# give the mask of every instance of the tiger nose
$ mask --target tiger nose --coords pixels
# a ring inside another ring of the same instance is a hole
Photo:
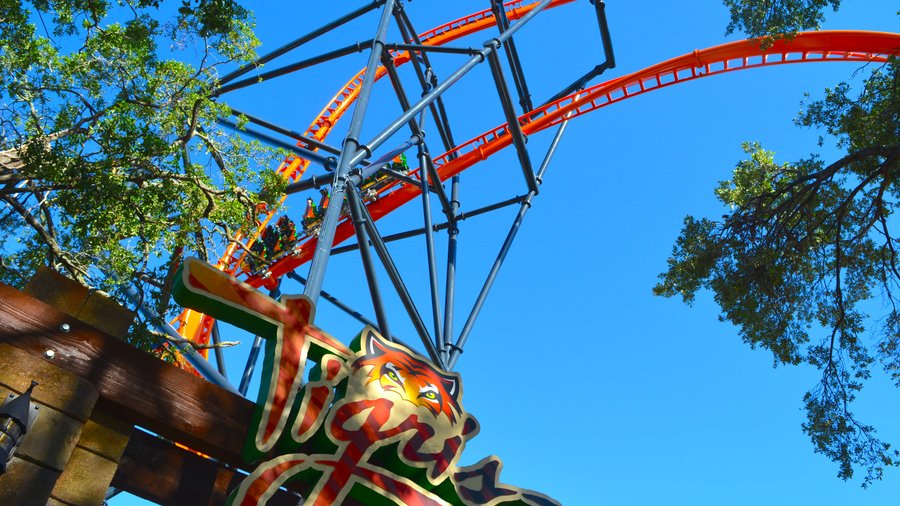
[[[409,400],[414,401],[418,398],[419,393],[416,385],[410,382],[404,382],[404,388],[406,395]]]

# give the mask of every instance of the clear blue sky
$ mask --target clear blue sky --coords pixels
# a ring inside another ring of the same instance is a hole
[[[723,214],[711,192],[742,157],[741,141],[759,141],[782,161],[792,161],[818,150],[828,160],[836,155],[831,142],[818,149],[818,133],[793,126],[804,92],[820,97],[824,88],[852,78],[859,64],[815,63],[737,72],[671,87],[614,105],[573,121],[457,367],[464,380],[464,406],[481,421],[482,433],[468,444],[462,463],[470,464],[491,453],[504,459],[503,481],[541,491],[568,505],[797,505],[895,504],[900,494],[900,470],[887,470],[886,479],[863,491],[858,480],[844,483],[836,478],[837,466],[816,453],[801,431],[803,393],[817,382],[815,370],[773,367],[771,355],[741,344],[734,327],[717,321],[718,309],[704,293],[691,309],[679,301],[653,297],[650,291],[665,263],[686,214],[715,217]],[[682,54],[742,37],[724,37],[728,11],[719,1],[645,2],[610,0],[606,5],[618,66],[603,77],[615,77]],[[539,103],[602,59],[598,33],[589,2],[580,1],[543,15],[516,38],[531,92]],[[315,70],[225,96],[229,104],[300,131],[365,61],[365,55],[354,55]],[[512,209],[462,223],[456,329],[460,328],[516,211]],[[487,66],[481,66],[445,96],[457,141],[465,140],[504,122]],[[321,3],[302,3],[293,9],[256,1],[259,35],[265,52],[361,3],[341,1],[334,12]],[[464,173],[461,200],[464,211],[525,192],[513,150],[509,149]],[[888,441],[900,442],[898,392],[878,373],[856,402],[858,415]],[[838,14],[830,13],[825,28],[898,31],[897,3],[883,0],[847,0]],[[349,253],[332,259],[324,287],[366,314],[372,315],[358,256]],[[429,314],[423,242],[415,240],[391,245],[423,314]],[[419,31],[489,6],[487,1],[416,2],[406,6]],[[373,36],[376,16],[370,15],[335,38],[327,38],[281,61],[288,62]],[[369,138],[400,111],[386,81],[380,83],[362,137]],[[348,341],[361,326],[322,301],[316,323],[334,335]],[[384,234],[421,226],[418,201],[379,224]],[[390,295],[392,331],[412,343],[416,339],[395,296]],[[243,368],[245,350],[229,351],[229,374],[235,378]],[[531,158],[540,160],[551,133],[530,138]],[[462,62],[458,56],[435,58],[442,78]],[[304,196],[288,201],[295,220],[302,211]],[[225,338],[250,342],[250,337],[229,329]],[[112,505],[144,504],[120,495]],[[479,33],[467,42],[478,47],[489,35]],[[413,90],[411,69],[405,68],[403,77]],[[445,233],[438,244],[443,266]],[[300,292],[298,285],[286,284],[285,292]]]

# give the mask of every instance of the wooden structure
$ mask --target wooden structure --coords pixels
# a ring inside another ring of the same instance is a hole
[[[61,406],[78,405],[77,413],[67,415],[74,428],[66,434],[48,426],[58,422],[44,410],[27,438],[55,449],[51,458],[22,455],[23,464],[0,477],[0,503],[7,495],[21,492],[29,499],[15,498],[16,504],[100,504],[97,494],[111,485],[160,504],[220,504],[243,477],[246,466],[240,458],[254,403],[157,359],[98,328],[121,319],[121,307],[117,312],[104,303],[91,303],[91,294],[78,285],[46,272],[30,291],[52,304],[0,283],[0,359],[0,389],[21,393],[31,378],[41,383],[34,393],[36,402],[53,408],[53,398],[59,397]],[[105,457],[115,474],[110,478],[91,473],[67,480],[92,490],[88,495],[75,496],[59,491],[65,489],[70,466],[97,469],[98,464],[78,462],[82,445],[89,457],[105,453],[82,440],[98,431],[100,425],[99,446],[124,446]],[[271,499],[271,505],[297,505],[298,495],[286,492]],[[173,440],[210,457],[206,458],[174,445]],[[34,472],[11,472],[34,464]],[[143,427],[160,437],[136,429],[132,426]]]

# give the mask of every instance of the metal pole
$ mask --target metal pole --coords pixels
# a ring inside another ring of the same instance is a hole
[[[455,144],[446,114],[442,98],[438,97],[429,107],[436,124],[445,151],[451,151]],[[421,53],[424,64],[428,67],[427,71],[423,69],[418,59],[414,57],[411,60],[423,91],[422,95],[427,94],[430,89],[438,83],[430,63],[428,53]],[[400,8],[396,9],[395,14],[401,34],[405,40],[415,42],[418,46],[422,44],[411,22],[400,4]],[[457,157],[453,154],[452,158]]]
[[[444,320],[444,326],[441,334],[444,345],[440,352],[442,358],[448,357],[448,353],[450,348],[453,325],[453,310],[455,294],[455,274],[458,230],[457,221],[457,215],[459,208],[459,186],[460,178],[456,174],[451,181],[451,194],[447,224],[448,232],[448,248],[445,293]],[[439,135],[446,151],[451,151],[455,145],[442,98],[438,96],[436,100],[428,105],[437,126]],[[411,59],[425,97],[437,84],[437,80],[432,70],[427,53],[422,53],[422,58],[429,69],[422,70],[420,63],[415,57]],[[422,44],[411,22],[402,7],[396,11],[400,31],[405,40],[413,41],[417,44]],[[456,154],[451,154],[451,158],[455,158]]]
[[[528,195],[523,195],[515,197],[470,211],[457,214],[456,221],[462,221],[502,208],[515,204],[520,203],[526,199]],[[417,236],[425,234],[426,228],[423,227],[394,234],[383,236],[382,240],[386,243]],[[332,255],[341,254],[358,249],[359,245],[355,243],[333,248]],[[431,226],[433,231],[438,231],[447,229],[451,227],[450,221]],[[420,185],[420,182],[415,183]]]
[[[245,367],[239,386],[238,391],[242,396],[246,396],[250,381],[253,375],[261,346],[263,342],[263,338],[259,336],[255,336]],[[274,299],[280,298],[281,293],[278,287],[277,287],[269,292],[269,296]]]
[[[430,156],[423,161],[420,160],[420,177],[423,181],[427,181],[426,172],[430,177],[435,189],[441,202],[444,212],[449,215],[449,201]],[[403,110],[407,110],[410,105],[407,95],[404,89],[391,59],[386,57],[384,64],[393,87]],[[414,119],[410,121],[410,127],[414,135],[418,136],[424,141],[425,136],[419,124]],[[422,150],[422,143],[419,143],[419,149]]]
[[[459,196],[460,176],[456,175],[452,177],[451,192],[451,210],[452,216],[448,223],[448,247],[445,292],[444,325],[443,333],[445,345],[444,353],[448,356],[452,344],[454,313],[456,269],[456,264],[459,232],[457,215],[460,207]]]
[[[530,192],[524,200],[493,265],[456,343],[451,351],[448,366],[451,370],[458,360],[466,341],[483,306],[485,300],[507,255],[528,210],[531,206],[532,199],[538,194]],[[537,175],[537,181],[540,183],[558,146],[560,140],[568,124],[568,117],[561,124],[545,156]]]
[[[390,176],[391,178],[396,179],[411,185],[420,185],[421,181],[409,176],[400,173],[395,170],[386,167],[381,169],[382,172]],[[437,193],[437,190],[435,186],[429,184],[427,188],[430,193]]]
[[[262,119],[231,107],[231,115],[236,116],[244,116],[250,122],[299,141],[305,143],[309,149],[316,148],[335,155],[340,155],[340,149],[313,138],[307,137],[297,132]]]
[[[321,297],[335,305],[336,307],[363,324],[377,329],[377,324],[342,302],[333,295],[324,290],[321,293]],[[286,275],[290,278],[300,283],[305,285],[307,280],[295,272],[290,270]],[[402,340],[391,334],[389,339],[406,347],[412,349],[412,347]]]
[[[614,68],[616,66],[613,48],[607,20],[605,13],[605,5],[603,0],[590,0],[594,5],[604,51],[604,62],[598,65],[581,77],[546,101],[543,105],[553,102],[577,90],[583,89],[589,81],[600,75],[606,70]]]
[[[375,271],[365,232],[365,219],[360,208],[361,204],[355,187],[347,188],[347,193],[351,217],[359,247],[360,255],[363,265],[380,333],[388,339],[391,335],[387,318],[377,281],[377,275]]]
[[[423,173],[421,176],[423,213],[425,234],[426,250],[430,283],[435,346],[444,364],[447,359],[442,331],[441,318],[439,307],[440,303],[439,289],[437,275],[437,269],[430,204],[430,196],[428,190],[428,176]],[[425,164],[430,155],[425,149],[424,142],[419,145],[418,154],[421,168]],[[438,180],[436,186],[441,184]]]
[[[223,352],[221,348],[221,340],[218,321],[213,323],[211,334],[214,346],[216,361],[219,373],[227,380],[227,375]]]
[[[226,118],[218,118],[217,122],[228,127],[237,129],[238,132],[271,145],[288,150],[300,157],[323,166],[327,170],[334,170],[336,160],[331,156],[326,156],[321,154],[280,140],[265,134],[247,128],[239,129],[236,123]]]
[[[399,147],[388,152],[359,170],[360,176],[359,182],[381,170],[386,163],[398,155],[417,145],[423,136],[417,135],[413,135]],[[285,194],[291,194],[310,189],[319,187],[325,184],[322,176],[310,176],[308,179],[289,184],[285,189]]]
[[[592,0],[595,6],[595,10],[601,35],[602,44],[604,49],[605,61],[607,68],[615,68],[615,59],[611,37],[605,12],[605,4],[603,0]]]
[[[334,177],[332,201],[336,203],[328,207],[323,218],[314,254],[311,262],[307,285],[304,292],[315,304],[321,292],[330,252],[333,245],[335,232],[340,217],[347,176],[350,168],[364,158],[369,149],[360,150],[358,138],[371,94],[378,62],[382,53],[388,26],[395,4],[394,0],[386,0],[371,51],[360,91],[347,134],[344,141]]]
[[[220,84],[224,84],[300,46],[372,10],[384,3],[384,0],[373,0],[370,4],[359,8],[323,26],[308,33],[240,68],[226,75],[220,79]]]
[[[418,44],[391,43],[385,45],[386,49],[393,50],[406,50],[411,52],[432,52],[452,54],[465,54],[469,55],[476,54],[478,50],[470,47],[466,48],[458,47],[439,46]],[[414,58],[414,54],[410,56]]]
[[[487,42],[481,50],[458,69],[451,74],[446,80],[435,87],[408,110],[403,113],[394,121],[373,137],[366,145],[370,151],[376,149],[420,112],[477,65],[482,62],[500,46],[496,43],[501,44],[530,21],[549,4],[551,0],[542,0],[539,4],[512,25],[497,38]],[[358,153],[351,162],[357,162],[365,153]]]
[[[488,55],[490,66],[501,102],[507,121],[509,131],[512,136],[513,141],[524,176],[530,192],[537,194],[539,191],[529,156],[525,145],[526,141],[513,106],[500,61],[496,52],[493,52]]]
[[[265,72],[255,77],[240,80],[224,86],[220,86],[215,92],[215,96],[219,96],[229,92],[256,84],[322,63],[347,55],[364,51],[365,47],[370,46],[373,41],[371,40],[362,41],[310,58]]]
[[[452,333],[455,280],[455,268],[457,245],[457,238],[459,230],[457,226],[459,205],[458,195],[460,179],[458,175],[452,178],[451,188],[451,196],[447,223],[438,226],[434,229],[448,228],[448,246],[444,319],[444,328],[441,334],[444,345],[440,352],[442,357],[447,357]],[[429,107],[437,125],[439,135],[444,145],[445,151],[451,151],[455,145],[442,98],[438,97]],[[423,71],[419,62],[416,58],[412,58],[415,70],[423,89],[423,97],[437,84],[437,80],[431,68],[427,53],[422,53],[422,59],[428,67],[427,71]],[[399,8],[397,14],[399,27],[405,40],[410,40],[418,44],[422,44],[405,11]],[[455,153],[451,153],[451,159],[456,158]],[[405,234],[395,234],[398,239]],[[425,233],[426,229],[422,228],[420,233]]]
[[[370,240],[398,294],[405,308],[431,359],[437,364],[443,366],[443,362],[437,352],[432,342],[426,327],[393,260],[374,223],[365,206],[361,206],[367,232]],[[359,198],[355,191],[347,193],[349,198]]]
[[[527,112],[533,109],[533,106],[516,47],[513,38],[510,38],[504,46],[516,89],[519,97],[519,102],[523,112]],[[509,26],[509,21],[502,0],[491,0],[491,8],[497,21],[497,25],[501,33]]]
[[[167,322],[154,310],[142,301],[136,289],[130,285],[124,285],[125,295],[131,303],[151,321],[157,329],[173,338],[176,342],[177,349],[185,358],[205,379],[222,388],[237,393],[236,389],[194,348],[188,344],[177,344],[185,340],[172,325]]]
[[[238,390],[241,396],[246,396],[250,381],[253,375],[261,346],[262,346],[263,340],[260,336],[255,336],[239,386]]]

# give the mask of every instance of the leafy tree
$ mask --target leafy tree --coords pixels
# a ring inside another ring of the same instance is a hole
[[[881,366],[900,388],[900,315],[897,223],[894,213],[900,202],[900,65],[894,61],[871,70],[857,96],[845,82],[827,90],[821,100],[806,100],[796,124],[823,130],[847,155],[828,164],[815,155],[793,163],[776,163],[774,155],[757,144],[743,145],[750,158],[737,164],[731,180],[722,182],[715,192],[728,211],[720,220],[687,216],[655,294],[681,297],[690,304],[699,290],[710,289],[721,309],[720,319],[734,323],[745,343],[771,351],[775,364],[810,365],[821,371],[821,380],[803,397],[807,418],[802,427],[817,451],[839,464],[838,476],[849,480],[858,469],[865,469],[864,486],[881,477],[885,468],[900,464],[900,454],[877,437],[875,428],[857,419],[850,407],[875,367]],[[780,37],[796,30],[816,27],[827,4],[838,7],[838,0],[800,0],[773,2],[762,0],[725,0],[733,15],[729,30],[744,29],[754,36]]]
[[[261,194],[278,195],[281,182],[268,168],[281,155],[221,131],[215,121],[230,110],[211,98],[220,66],[253,59],[256,44],[250,13],[231,0],[184,0],[176,4],[159,0],[32,0],[0,0],[0,239],[0,281],[21,286],[38,265],[47,264],[86,285],[119,294],[130,285],[161,314],[166,312],[173,267],[183,253],[214,255],[256,210]]]
[[[841,0],[724,0],[724,4],[730,9],[731,20],[727,29],[727,34],[731,34],[736,30],[740,30],[753,37],[762,37],[764,47],[768,45],[774,38],[789,37],[802,30],[818,29],[819,25],[825,18],[824,9],[830,5],[834,11],[838,10]]]

